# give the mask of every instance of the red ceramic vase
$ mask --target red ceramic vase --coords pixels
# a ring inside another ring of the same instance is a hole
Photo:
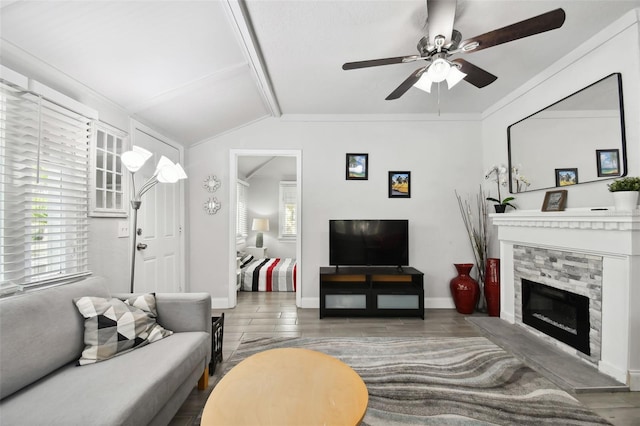
[[[459,274],[450,281],[450,287],[452,295],[457,312],[464,314],[472,314],[478,301],[480,293],[479,283],[469,275],[474,265],[470,263],[464,264],[453,264]]]
[[[485,281],[484,290],[488,314],[491,317],[496,317],[500,316],[500,259],[496,258],[488,258],[486,262]]]

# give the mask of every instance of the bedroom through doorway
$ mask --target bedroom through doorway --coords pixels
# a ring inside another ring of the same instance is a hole
[[[301,189],[301,152],[284,150],[230,150],[230,174],[235,185],[230,191],[230,261],[230,271],[229,300],[231,307],[236,306],[239,295],[249,293],[286,293],[294,295],[296,305],[300,307],[301,295],[300,283],[301,211],[300,195]]]

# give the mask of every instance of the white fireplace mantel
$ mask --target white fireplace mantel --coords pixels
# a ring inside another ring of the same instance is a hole
[[[558,212],[544,212],[536,210],[519,210],[508,213],[500,214],[490,214],[494,225],[502,226],[521,227],[532,227],[582,229],[621,231],[640,231],[640,210],[636,210],[629,212],[618,212],[614,210],[609,210],[574,209]]]
[[[626,212],[617,212],[613,210],[570,209],[562,212],[518,211],[502,214],[490,214],[491,221],[498,229],[498,239],[500,243],[501,273],[501,319],[515,324],[515,290],[514,273],[513,245],[540,247],[599,256],[603,258],[602,286],[602,353],[598,365],[599,370],[630,386],[631,390],[640,390],[640,310],[637,306],[640,302],[640,211]]]

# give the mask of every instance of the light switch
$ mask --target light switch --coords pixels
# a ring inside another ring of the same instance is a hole
[[[129,222],[126,220],[121,220],[123,221],[118,221],[118,238],[128,238],[129,236]]]

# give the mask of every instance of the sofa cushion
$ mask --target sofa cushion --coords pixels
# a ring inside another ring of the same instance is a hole
[[[80,296],[110,297],[103,277],[91,277],[81,281],[41,290],[35,290],[25,293],[0,299],[0,335],[2,339],[0,346],[0,400],[5,397],[61,367],[78,359],[84,346],[83,342],[84,320],[74,306],[73,299]]]
[[[101,362],[81,367],[70,364],[3,400],[0,404],[2,424],[31,425],[41,424],[70,426],[77,425],[146,425],[170,401],[177,388],[183,384],[186,378],[191,378],[191,386],[195,386],[205,367],[205,359],[211,343],[210,336],[204,332],[184,332],[174,334],[157,342],[113,358],[107,362]]]
[[[108,299],[104,298],[87,296],[73,299],[80,313],[86,318],[85,324],[84,337],[85,348],[82,353],[82,357],[78,361],[78,365],[85,365],[106,360],[134,349],[159,340],[173,333],[165,329],[156,322],[157,313],[154,294],[145,294],[131,297],[125,301],[115,298]]]

